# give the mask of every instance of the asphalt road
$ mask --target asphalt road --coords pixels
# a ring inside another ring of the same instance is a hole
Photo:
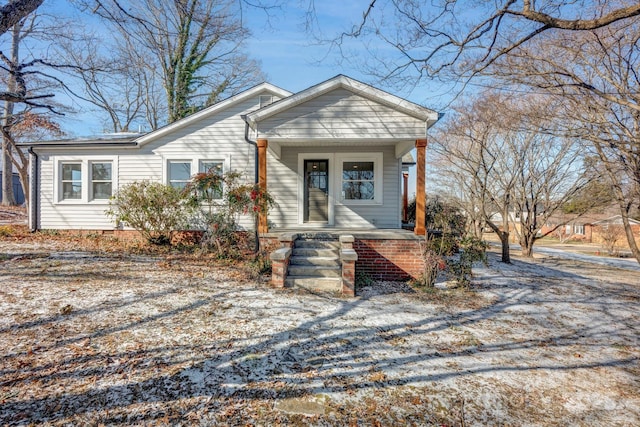
[[[538,253],[559,258],[576,260],[596,264],[620,268],[635,271],[640,271],[640,265],[634,258],[615,258],[578,253],[566,250],[535,245],[533,249],[534,254]],[[512,251],[520,251],[520,246],[516,244],[510,246]]]

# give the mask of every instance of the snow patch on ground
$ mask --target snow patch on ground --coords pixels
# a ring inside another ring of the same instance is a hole
[[[264,283],[248,281],[237,269],[151,257],[70,252],[0,241],[0,344],[4,350],[0,365],[0,424],[55,424],[252,423],[296,422],[312,425],[342,425],[354,420],[376,420],[382,424],[428,424],[639,425],[640,274],[551,257],[535,261],[515,260],[513,265],[504,265],[491,256],[489,266],[476,268],[473,289],[418,292],[403,283],[382,282],[360,289],[355,299],[345,299],[293,290],[273,290]]]

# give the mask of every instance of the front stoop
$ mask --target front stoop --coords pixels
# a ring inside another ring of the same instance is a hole
[[[342,292],[342,270],[340,258],[340,244],[337,238],[304,236],[295,239],[288,265],[287,273],[284,286],[302,288],[314,291],[333,292]]]

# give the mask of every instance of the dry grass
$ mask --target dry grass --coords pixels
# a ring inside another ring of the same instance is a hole
[[[358,299],[343,299],[291,290],[273,290],[262,280],[252,280],[243,265],[225,265],[199,254],[171,252],[115,241],[109,237],[29,233],[18,227],[0,239],[0,346],[0,425],[134,425],[451,425],[639,425],[640,419],[639,377],[640,274],[547,259],[531,263],[517,260],[514,266],[493,265],[479,271],[472,289],[420,293],[401,283],[377,283],[361,290]]]

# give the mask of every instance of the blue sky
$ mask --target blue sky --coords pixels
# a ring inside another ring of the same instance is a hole
[[[328,46],[315,43],[304,27],[306,1],[291,0],[287,7],[272,11],[268,21],[263,11],[246,8],[244,18],[253,35],[246,45],[249,56],[260,61],[268,82],[295,93],[339,74],[343,74],[389,91],[394,94],[430,108],[440,111],[451,99],[448,89],[429,85],[421,85],[404,92],[387,88],[375,81],[369,76],[359,71],[357,65],[349,62],[336,50],[330,50]],[[316,28],[328,38],[347,30],[360,19],[370,1],[318,0],[315,6]],[[94,135],[102,133],[102,122],[95,112],[90,112],[87,107],[76,104],[80,111],[75,114],[70,114],[60,120],[65,130],[71,137]],[[47,0],[41,9],[49,13],[67,15],[73,13],[66,0]],[[344,48],[361,55],[364,51],[359,42],[352,42]],[[412,167],[410,181],[410,193],[415,192],[415,172]],[[59,102],[74,102],[60,97]],[[89,18],[84,14],[81,19],[86,23]],[[387,46],[377,46],[384,51]],[[97,18],[95,22],[99,26]]]
[[[440,109],[449,100],[442,97],[442,93],[434,93],[434,87],[420,86],[404,93],[381,86],[365,74],[359,72],[357,66],[344,59],[337,50],[330,50],[328,46],[315,43],[304,27],[306,1],[290,0],[286,7],[271,11],[268,21],[263,10],[249,8],[245,8],[243,17],[247,26],[254,33],[246,46],[249,56],[260,61],[268,82],[292,92],[296,92],[326,80],[338,74],[344,74],[367,83],[373,84],[412,101],[434,109]],[[349,29],[353,23],[360,19],[369,2],[365,1],[324,0],[315,2],[315,13],[317,27],[327,38]],[[101,133],[102,123],[100,118],[79,105],[74,105],[81,108],[79,113],[66,115],[61,121],[65,130],[72,136],[81,136]],[[49,13],[67,15],[73,13],[66,0],[47,0],[40,9]],[[346,47],[357,52],[362,52],[360,44],[355,42]],[[73,101],[59,97],[60,102],[66,103]],[[89,18],[84,14],[81,19],[86,22]]]

